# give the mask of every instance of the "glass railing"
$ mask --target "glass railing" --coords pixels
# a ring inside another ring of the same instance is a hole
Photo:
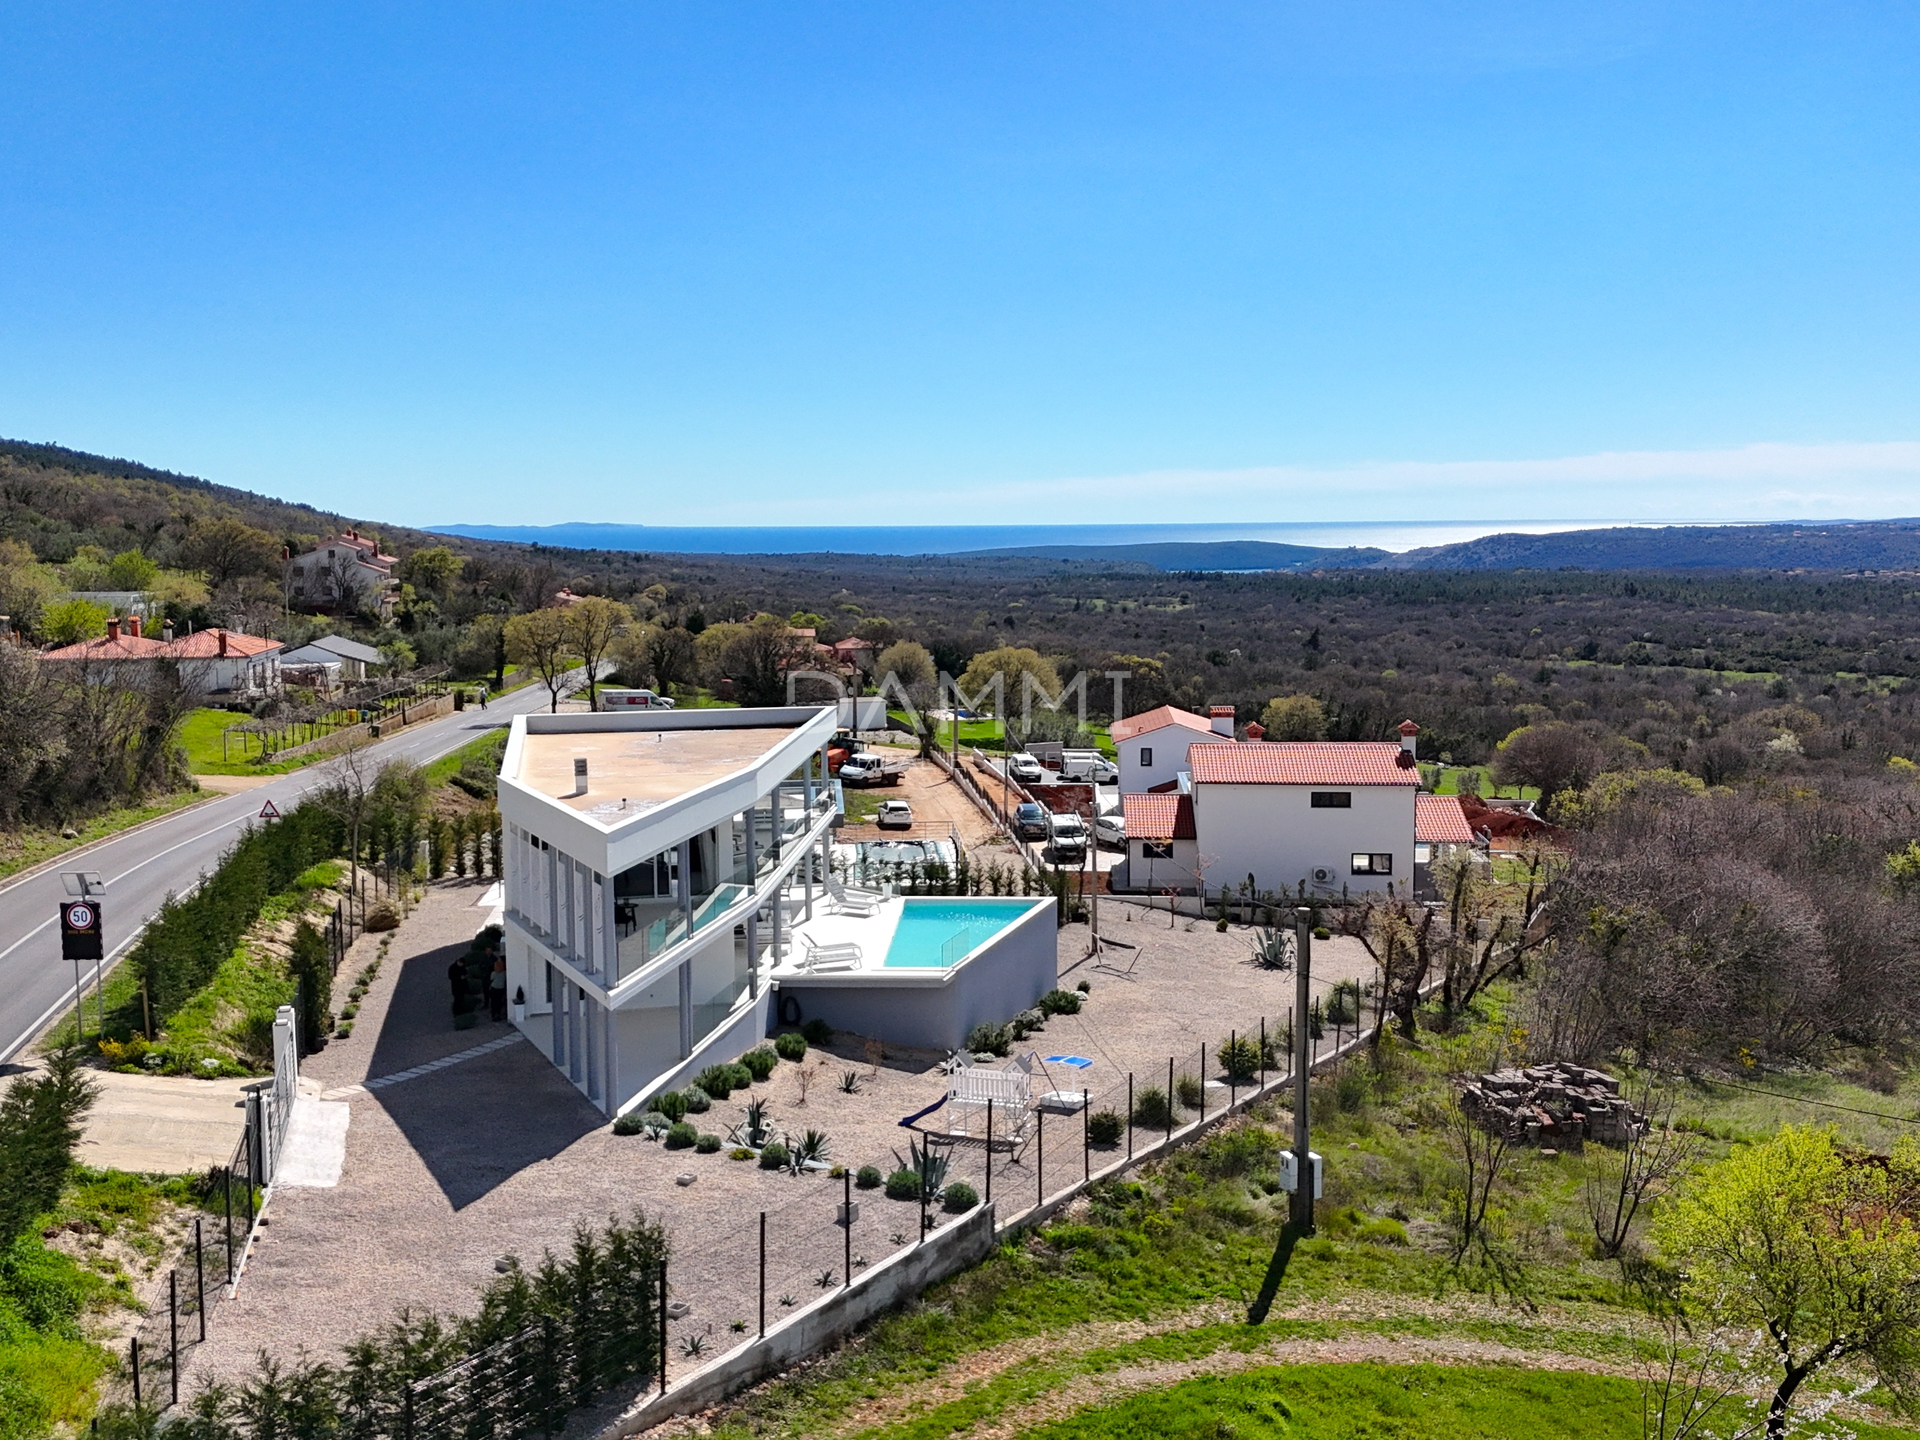
[[[749,893],[748,885],[724,884],[697,900],[690,913],[676,909],[623,933],[619,940],[619,973],[609,978],[616,985],[621,977],[632,974],[674,946],[696,935],[721,917]]]

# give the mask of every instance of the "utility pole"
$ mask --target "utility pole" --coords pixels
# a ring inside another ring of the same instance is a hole
[[[1300,1237],[1314,1234],[1314,1177],[1312,1170],[1308,1101],[1310,1082],[1309,1020],[1312,929],[1312,909],[1303,906],[1296,910],[1296,993],[1294,1037],[1294,1137],[1295,1185],[1290,1204],[1290,1224]]]

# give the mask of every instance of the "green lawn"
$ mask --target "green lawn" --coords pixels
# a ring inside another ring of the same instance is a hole
[[[182,722],[176,737],[186,752],[190,771],[198,775],[230,775],[249,776],[283,774],[327,758],[325,753],[312,753],[264,764],[258,762],[261,752],[259,736],[234,733],[223,748],[222,732],[246,719],[245,715],[225,710],[203,708],[192,711]]]
[[[67,852],[211,797],[205,793],[187,790],[174,793],[144,804],[103,812],[76,825],[77,835],[71,839],[63,837],[59,828],[21,826],[0,834],[0,880]]]
[[[423,774],[429,783],[435,785],[445,784],[470,760],[491,761],[496,771],[507,737],[504,728],[478,737],[423,767]]]
[[[1461,793],[1459,787],[1460,777],[1468,771],[1479,775],[1481,796],[1492,798],[1506,797],[1538,801],[1540,794],[1538,788],[1527,786],[1496,786],[1490,766],[1476,766],[1441,766],[1438,784],[1432,794],[1455,795]]]

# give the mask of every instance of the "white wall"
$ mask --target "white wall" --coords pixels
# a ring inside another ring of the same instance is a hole
[[[1250,873],[1261,890],[1293,889],[1304,879],[1310,883],[1314,867],[1331,866],[1336,878],[1327,891],[1337,895],[1343,885],[1353,894],[1386,890],[1391,880],[1395,894],[1411,894],[1414,862],[1415,786],[1302,786],[1263,784],[1205,784],[1194,786],[1193,804],[1199,852],[1216,860],[1206,871],[1209,888],[1241,884]],[[1393,854],[1392,876],[1353,875],[1349,859],[1354,852]],[[1309,798],[1314,791],[1343,789],[1353,798],[1350,809],[1312,809]]]
[[[1130,837],[1127,848],[1128,854],[1126,884],[1130,890],[1157,892],[1170,887],[1187,892],[1194,891],[1197,883],[1195,874],[1199,849],[1195,839],[1176,839],[1171,842],[1172,858],[1149,858],[1143,853],[1148,841]],[[1207,875],[1210,886],[1219,884],[1217,876],[1209,869]]]
[[[1193,730],[1177,724],[1170,724],[1152,732],[1117,742],[1120,794],[1147,793],[1175,779],[1178,774],[1188,769],[1187,754],[1190,745],[1198,743],[1220,743],[1232,737]],[[1140,764],[1142,750],[1151,750],[1152,766]]]

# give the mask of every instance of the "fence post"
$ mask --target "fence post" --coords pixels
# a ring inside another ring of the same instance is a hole
[[[231,1190],[232,1168],[231,1162],[224,1170],[225,1232],[225,1246],[227,1282],[231,1286],[233,1279],[232,1227],[233,1215]]]
[[[1235,1069],[1232,1065],[1224,1067],[1227,1074],[1230,1093],[1229,1109],[1232,1110],[1237,1104],[1237,1082]],[[1237,1048],[1237,1032],[1230,1030],[1229,1052],[1235,1057],[1236,1063],[1239,1055]]]
[[[987,1104],[985,1163],[985,1202],[990,1205],[992,1201],[992,1153],[994,1100],[990,1097]]]
[[[1200,1118],[1203,1123],[1206,1116],[1206,1085],[1205,1072],[1207,1067],[1206,1062],[1206,1046],[1203,1042],[1200,1047],[1200,1059],[1198,1081],[1200,1088]]]
[[[759,1337],[764,1340],[765,1334],[766,1264],[766,1226],[767,1216],[765,1211],[760,1211],[759,1216],[759,1262],[758,1301]]]
[[[1083,1182],[1090,1182],[1090,1090],[1083,1088],[1081,1111],[1083,1118]]]
[[[1166,1094],[1166,1138],[1170,1141],[1174,1126],[1174,1115],[1176,1099],[1175,1072],[1175,1059],[1170,1056],[1168,1062],[1168,1084]]]
[[[201,1343],[206,1341],[206,1325],[202,1220],[196,1215],[195,1224],[196,1308],[198,1316],[198,1338]]]
[[[171,1403],[177,1406],[179,1398],[179,1358],[177,1269],[170,1270],[169,1281],[170,1382]]]
[[[669,1320],[667,1274],[667,1260],[663,1257],[658,1266],[659,1316],[659,1376],[660,1392],[663,1396],[667,1390],[668,1347],[667,1328]],[[764,1281],[762,1307],[764,1311]],[[764,1227],[764,1212],[761,1220]]]
[[[852,1263],[851,1237],[854,1214],[851,1201],[852,1171],[843,1167],[844,1225],[844,1255],[843,1288],[850,1288]]]
[[[1126,1119],[1127,1155],[1130,1162],[1133,1154],[1134,1076],[1130,1071],[1127,1078],[1127,1112]]]
[[[1260,1017],[1259,1066],[1259,1080],[1260,1092],[1264,1094],[1266,1079],[1265,1074],[1266,1066],[1265,1057],[1267,1045],[1267,1040],[1264,1014]]]
[[[1037,1204],[1044,1202],[1044,1109],[1037,1109],[1035,1113],[1036,1125],[1036,1137],[1035,1142],[1036,1160]]]
[[[142,1404],[142,1394],[138,1335],[130,1338],[129,1347],[132,1376],[134,1404],[137,1410]]]

